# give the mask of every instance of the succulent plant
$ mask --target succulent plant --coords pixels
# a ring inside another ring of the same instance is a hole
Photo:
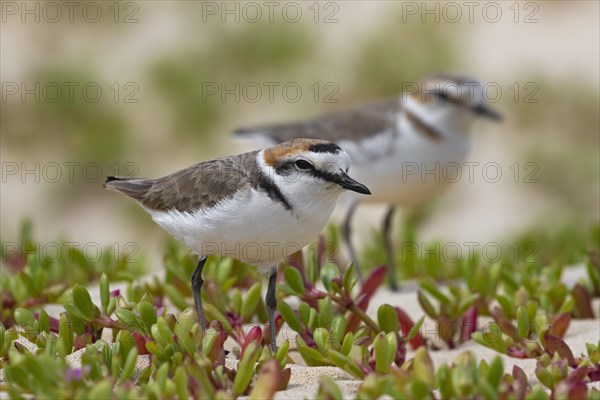
[[[281,344],[276,354],[272,354],[265,340],[268,336],[260,278],[247,266],[232,260],[209,259],[206,268],[206,296],[210,328],[203,334],[196,321],[187,274],[195,267],[180,246],[168,241],[165,260],[166,276],[131,282],[125,289],[111,290],[112,284],[122,278],[115,265],[88,275],[99,289],[99,302],[95,303],[85,285],[58,286],[44,270],[63,270],[46,260],[10,259],[19,268],[2,275],[3,300],[10,299],[0,324],[0,365],[6,377],[0,388],[12,398],[35,397],[82,398],[181,398],[198,397],[230,399],[245,395],[251,398],[272,398],[277,390],[286,388],[292,372],[286,366],[291,337]],[[475,261],[454,266],[466,284],[450,283],[444,291],[437,286],[438,271],[422,279],[418,299],[425,313],[437,321],[439,334],[451,348],[474,337],[474,341],[515,358],[536,358],[536,385],[517,367],[506,373],[501,358],[479,362],[471,352],[461,352],[452,363],[434,366],[428,351],[438,348],[435,343],[427,343],[420,332],[424,317],[415,322],[400,307],[385,304],[376,309],[376,318],[366,313],[369,303],[384,282],[385,268],[374,267],[361,288],[356,286],[352,265],[344,268],[329,250],[328,239],[322,238],[311,246],[308,258],[297,254],[282,271],[278,294],[277,330],[282,329],[284,321],[296,337],[296,347],[307,365],[335,365],[362,381],[355,396],[360,399],[387,396],[394,398],[583,398],[600,399],[600,393],[588,384],[600,380],[600,343],[587,344],[586,354],[575,354],[563,339],[573,319],[598,317],[590,302],[595,293],[596,265],[592,251],[588,257],[588,277],[569,287],[560,280],[564,268],[557,266],[542,267],[536,261],[525,265],[507,263],[487,265]],[[334,380],[323,376],[316,393],[317,398],[336,399],[344,395]],[[229,337],[237,343],[229,357],[236,356],[240,359],[235,368],[225,361],[224,343]],[[44,306],[51,301],[63,306],[64,311],[51,316]],[[494,320],[477,331],[477,316],[488,313]],[[81,351],[81,366],[66,362],[74,351]],[[140,370],[139,360],[148,360],[147,366]]]
[[[418,302],[429,317],[437,322],[437,328],[438,336],[447,344],[449,348],[454,348],[456,345],[470,341],[472,335],[477,328],[477,319],[478,313],[476,303],[480,297],[480,293],[471,293],[456,286],[452,285],[448,286],[450,294],[445,294],[439,289],[434,281],[428,278],[421,280],[420,284],[422,289],[417,292]],[[436,310],[429,297],[435,298],[439,304]]]

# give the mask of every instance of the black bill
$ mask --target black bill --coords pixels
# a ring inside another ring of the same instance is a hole
[[[503,119],[502,115],[485,104],[478,104],[478,105],[472,108],[473,112],[476,114],[489,119],[496,121],[500,121]]]
[[[336,174],[334,181],[342,187],[348,190],[363,194],[371,194],[370,190],[364,185],[358,182],[352,178],[342,171],[337,175]]]

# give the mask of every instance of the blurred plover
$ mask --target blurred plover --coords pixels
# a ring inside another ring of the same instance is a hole
[[[346,190],[369,195],[369,189],[349,176],[350,156],[336,144],[321,140],[299,138],[281,143],[269,148],[199,163],[162,178],[146,179],[108,177],[104,187],[135,199],[151,216],[153,220],[175,238],[201,257],[191,279],[194,301],[199,322],[204,331],[206,326],[201,297],[202,271],[208,255],[232,257],[255,266],[263,274],[269,276],[266,300],[269,320],[271,347],[275,349],[274,311],[276,307],[275,286],[278,263],[315,239],[330,217],[339,194]]]
[[[392,290],[397,288],[393,250],[390,234],[391,222],[395,206],[409,207],[421,204],[439,193],[449,181],[440,173],[448,164],[462,162],[467,156],[471,141],[470,132],[473,121],[479,116],[499,121],[502,117],[487,105],[482,86],[478,81],[470,77],[448,74],[430,76],[417,84],[408,85],[412,90],[397,97],[326,115],[308,121],[261,126],[234,131],[237,137],[251,140],[264,145],[271,145],[298,137],[325,139],[337,143],[347,151],[353,161],[353,173],[359,180],[368,184],[374,195],[364,198],[350,196],[345,199],[349,202],[342,232],[352,260],[356,263],[356,254],[351,243],[351,219],[358,201],[385,203],[390,205],[384,217],[383,229],[386,243],[390,283]]]

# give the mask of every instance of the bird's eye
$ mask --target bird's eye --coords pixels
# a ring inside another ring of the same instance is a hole
[[[300,170],[302,170],[304,171],[313,169],[313,166],[308,161],[304,160],[298,160],[295,162],[295,166]]]
[[[449,97],[445,91],[440,91],[435,93],[437,94],[437,95],[440,100],[448,102],[451,101]]]

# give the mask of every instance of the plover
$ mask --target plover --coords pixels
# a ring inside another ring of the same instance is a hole
[[[298,137],[319,138],[336,142],[347,151],[353,161],[353,172],[357,179],[368,184],[374,194],[365,199],[347,195],[347,212],[342,227],[343,238],[353,261],[357,261],[356,253],[351,243],[351,220],[358,201],[385,203],[390,205],[384,217],[383,227],[387,251],[390,285],[393,290],[397,289],[393,250],[390,234],[392,217],[396,206],[411,207],[422,203],[438,194],[449,181],[440,173],[451,163],[460,163],[466,158],[471,142],[470,132],[472,124],[478,115],[498,121],[502,116],[489,107],[485,99],[482,85],[471,77],[449,74],[437,74],[429,77],[418,83],[404,84],[407,89],[401,96],[322,116],[315,119],[302,122],[278,124],[235,130],[236,137],[271,145]]]
[[[232,257],[255,266],[264,275],[269,275],[266,302],[269,320],[271,347],[275,349],[274,312],[276,308],[275,287],[278,263],[299,250],[315,238],[324,227],[334,209],[339,194],[346,190],[369,195],[370,189],[348,176],[350,157],[341,147],[328,141],[298,138],[265,149],[203,162],[158,179],[144,179],[107,177],[105,187],[134,199],[150,214],[153,220],[175,238],[201,257],[191,277],[191,283],[197,316],[202,329],[206,328],[201,296],[202,279],[201,275],[207,256]]]

